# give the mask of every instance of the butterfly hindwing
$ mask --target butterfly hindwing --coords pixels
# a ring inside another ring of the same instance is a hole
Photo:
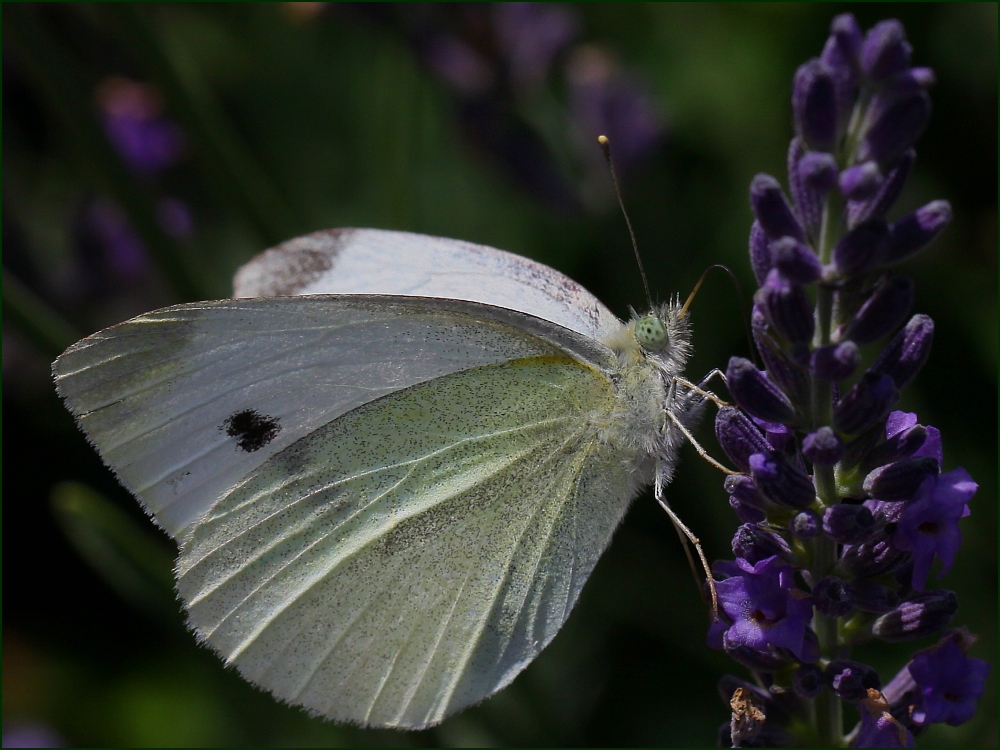
[[[564,355],[527,358],[465,370],[393,393],[343,415],[272,456],[214,506],[184,544],[178,566],[179,590],[196,630],[248,678],[286,700],[331,718],[381,726],[419,727],[431,724],[505,686],[550,641],[569,613],[584,582],[625,511],[632,494],[625,458],[597,438],[613,410],[612,386],[604,374]]]

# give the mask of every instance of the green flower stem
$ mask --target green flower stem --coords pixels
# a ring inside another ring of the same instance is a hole
[[[12,274],[4,270],[2,280],[2,305],[3,315],[7,322],[12,323],[36,345],[49,359],[54,359],[73,343],[81,337],[66,320]]]
[[[301,223],[253,157],[250,149],[235,129],[196,68],[179,59],[152,26],[146,9],[131,3],[112,3],[103,7],[115,20],[129,41],[131,49],[139,58],[152,78],[165,94],[171,113],[177,117],[218,184],[243,211],[262,239],[269,245],[275,245],[299,233]]]
[[[99,190],[110,194],[125,210],[133,226],[163,277],[181,299],[191,300],[209,297],[199,280],[205,277],[195,270],[193,260],[162,230],[156,217],[154,194],[131,174],[105,137],[96,119],[93,107],[80,92],[87,89],[78,79],[78,67],[35,16],[36,10],[29,4],[13,4],[4,10],[4,19],[10,32],[5,38],[13,47],[18,60],[37,85],[45,105],[58,121],[67,140],[68,153],[82,177]]]
[[[813,711],[815,727],[820,744],[827,747],[843,746],[843,713],[841,700],[829,690],[825,690],[814,700]],[[843,200],[835,187],[828,195],[823,214],[818,248],[820,261],[825,266],[831,263],[833,250],[842,233],[841,218],[843,210]],[[834,328],[835,289],[820,280],[816,301],[814,348],[830,345]],[[810,425],[814,429],[832,424],[833,406],[833,394],[831,384],[812,377]],[[809,570],[816,582],[831,573],[836,563],[836,542],[822,533],[812,541],[812,563]],[[814,610],[813,624],[819,643],[822,659],[827,660],[839,657],[838,620]],[[839,500],[833,466],[814,466],[814,481],[821,510],[836,504]]]

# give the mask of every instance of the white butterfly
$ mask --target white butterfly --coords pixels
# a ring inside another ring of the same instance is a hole
[[[247,679],[281,699],[324,717],[366,725],[413,728],[429,726],[505,687],[553,639],[637,491],[655,480],[658,491],[671,477],[678,447],[703,402],[680,376],[691,347],[688,320],[675,300],[625,325],[585,289],[552,268],[506,252],[455,240],[369,229],[341,229],[299,237],[260,255],[236,273],[234,299],[172,306],[98,332],[70,347],[53,365],[59,393],[103,458],[149,513],[178,542],[177,587],[194,631]]]

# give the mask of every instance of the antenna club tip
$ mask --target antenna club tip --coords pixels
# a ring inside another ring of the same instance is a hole
[[[602,145],[602,146],[607,145],[608,145],[609,141],[609,140],[606,135],[599,135],[597,139],[598,143]]]

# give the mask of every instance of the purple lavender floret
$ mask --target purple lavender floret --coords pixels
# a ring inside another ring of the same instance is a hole
[[[986,678],[990,670],[990,664],[967,655],[962,634],[956,631],[936,646],[917,652],[907,668],[916,686],[917,701],[910,715],[917,724],[944,723],[954,726],[960,725],[971,719],[975,713],[978,700],[984,691]]]
[[[970,514],[968,503],[979,487],[964,469],[959,468],[936,477],[928,477],[921,486],[914,500],[906,506],[899,519],[892,541],[897,548],[912,553],[914,561],[912,588],[922,591],[935,555],[941,560],[943,568],[937,579],[942,579],[950,569],[961,543],[961,534],[958,528],[958,521]]]
[[[890,224],[886,218],[914,165],[916,139],[929,122],[932,70],[910,67],[912,51],[899,21],[883,21],[864,34],[850,13],[836,17],[821,56],[799,67],[791,89],[795,134],[788,152],[789,201],[775,176],[756,174],[749,190],[754,216],[748,254],[758,285],[750,325],[765,371],[740,356],[729,359],[726,382],[735,405],[720,409],[715,425],[718,441],[739,471],[724,480],[731,506],[742,523],[732,542],[736,561],[715,563],[720,618],[710,627],[709,643],[753,671],[772,693],[797,697],[788,714],[771,711],[759,736],[816,722],[808,740],[829,746],[910,747],[926,723],[967,721],[974,712],[989,666],[966,655],[972,638],[948,640],[913,657],[908,687],[900,693],[901,677],[893,678],[883,695],[877,670],[850,658],[850,647],[874,639],[897,643],[934,636],[948,626],[958,610],[957,596],[948,590],[923,591],[935,557],[941,561],[939,579],[951,569],[962,540],[959,525],[978,486],[963,468],[944,471],[940,431],[919,423],[917,415],[892,409],[929,357],[935,324],[926,314],[909,315],[915,301],[914,284],[894,268],[928,246],[950,222],[951,206],[937,200]],[[847,737],[841,736],[843,702],[858,709],[862,721]],[[879,352],[868,348],[888,339]]]
[[[806,637],[806,630],[812,615],[812,608],[806,595],[794,588],[793,569],[778,556],[774,555],[753,564],[738,558],[732,576],[717,583],[720,611],[726,615],[730,623],[727,627],[714,627],[709,636],[709,645],[715,648],[741,646],[767,653],[768,646],[786,649],[801,661],[813,661]]]
[[[889,704],[878,690],[872,689],[859,704],[861,720],[857,733],[851,743],[851,747],[860,748],[915,748],[914,736],[903,724],[892,715]]]

